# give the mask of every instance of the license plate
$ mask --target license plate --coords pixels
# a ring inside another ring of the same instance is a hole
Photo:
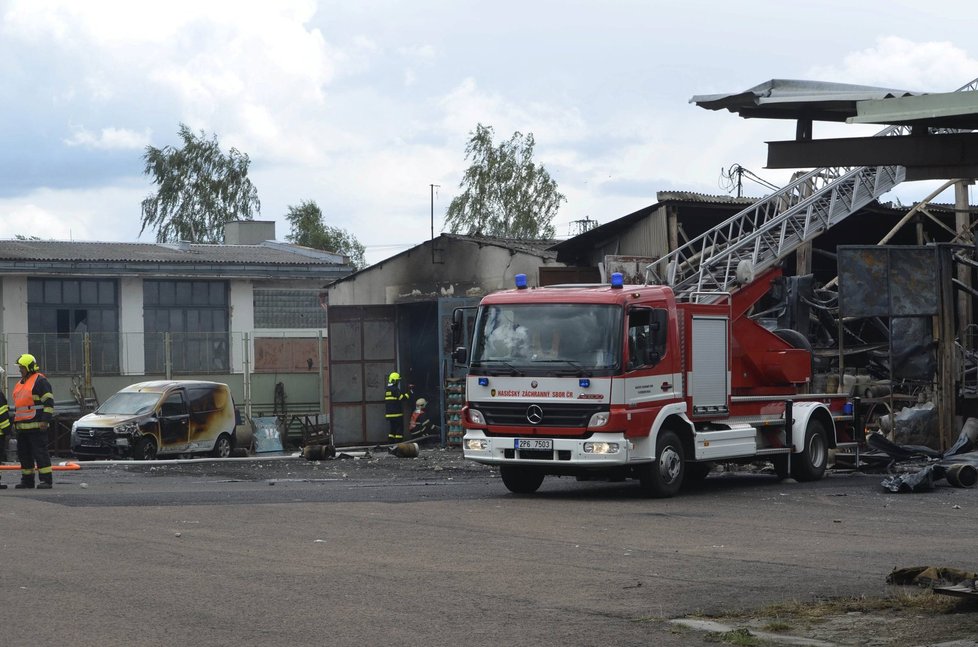
[[[515,449],[520,450],[532,449],[533,450],[553,450],[553,439],[515,439]]]

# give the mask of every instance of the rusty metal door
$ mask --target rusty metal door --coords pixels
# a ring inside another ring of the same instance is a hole
[[[384,394],[387,376],[397,366],[397,324],[395,306],[330,306],[328,320],[330,423],[335,442],[337,446],[382,443],[387,442],[388,426],[384,416]]]

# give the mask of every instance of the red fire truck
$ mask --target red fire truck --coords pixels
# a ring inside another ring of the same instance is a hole
[[[621,275],[612,274],[608,284],[529,287],[525,275],[517,275],[517,288],[485,296],[478,307],[470,348],[459,347],[455,360],[469,365],[463,414],[463,456],[499,468],[505,487],[516,493],[534,493],[547,475],[564,475],[587,479],[637,479],[648,495],[664,497],[675,495],[686,480],[705,478],[714,462],[771,461],[778,476],[808,481],[823,477],[830,449],[845,443],[852,447],[862,435],[858,401],[852,402],[845,395],[812,393],[812,355],[802,332],[770,330],[750,313],[780,277],[782,264],[791,254],[906,179],[901,166],[814,169],[648,265],[645,285],[624,285]],[[889,126],[880,136],[910,132],[901,126]],[[453,328],[462,331],[460,311]]]
[[[708,302],[677,298],[675,290],[667,285],[624,285],[621,274],[612,274],[610,284],[528,287],[525,275],[517,275],[517,288],[486,295],[478,309],[470,348],[456,350],[456,359],[468,363],[462,445],[465,458],[498,467],[505,486],[514,493],[534,493],[547,475],[610,480],[637,479],[646,495],[661,497],[675,496],[685,481],[705,478],[715,462],[771,461],[778,476],[805,481],[821,479],[827,467],[829,449],[851,439],[855,420],[851,401],[837,394],[806,394],[812,378],[812,356],[746,315],[781,274],[774,266],[733,292],[712,294]]]

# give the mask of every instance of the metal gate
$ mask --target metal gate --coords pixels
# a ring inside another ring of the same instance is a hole
[[[396,310],[394,306],[331,306],[329,310],[328,333],[330,372],[330,425],[336,445],[349,445],[387,442],[388,426],[384,417],[384,394],[387,376],[397,365],[397,331]]]

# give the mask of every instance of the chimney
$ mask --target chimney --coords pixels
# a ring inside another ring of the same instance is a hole
[[[245,221],[232,221],[225,224],[224,229],[224,245],[258,245],[267,240],[275,240],[275,221],[243,220]]]

